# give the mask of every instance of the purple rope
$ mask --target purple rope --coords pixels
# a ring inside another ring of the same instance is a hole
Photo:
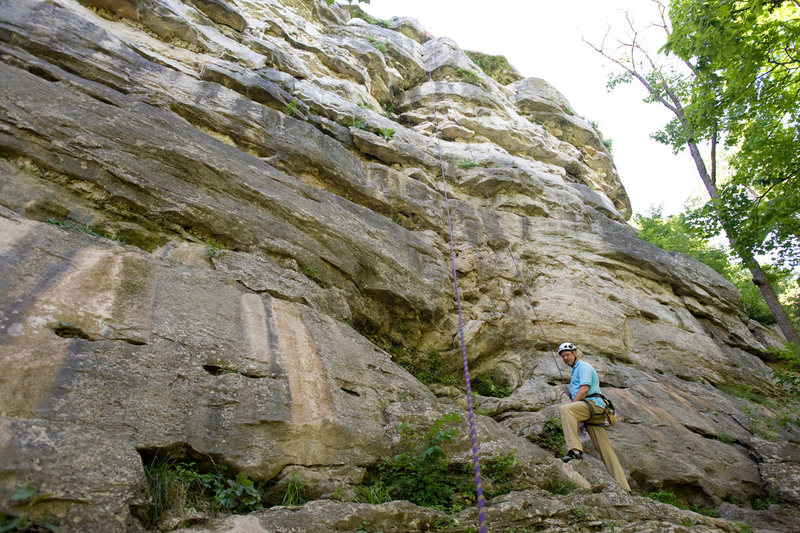
[[[506,250],[513,264],[518,278],[523,288],[528,303],[534,314],[536,322],[539,327],[563,384],[564,390],[559,396],[559,402],[565,394],[571,401],[572,399],[566,380],[558,363],[555,353],[542,325],[542,324],[532,300],[526,283],[510,246],[510,240],[506,238],[501,225],[490,196],[486,187],[485,182],[481,183],[499,232],[502,238],[506,243]],[[467,142],[467,147],[469,151],[471,159],[475,160],[474,154],[472,150],[471,143]],[[436,109],[434,103],[434,121],[437,133],[437,143],[439,131],[436,122]],[[440,65],[437,69],[441,78],[444,78]],[[464,127],[457,117],[453,119],[458,125]],[[441,162],[441,147],[439,147],[440,155],[440,164]],[[429,71],[429,78],[432,83],[432,77]],[[429,36],[426,31],[426,38],[430,40]],[[442,166],[442,172],[444,177],[444,169]]]
[[[438,123],[435,98],[435,86],[431,95],[433,110],[433,119],[436,132],[439,160],[443,180],[445,204],[448,222],[451,261],[453,278],[458,309],[460,341],[465,378],[470,431],[477,500],[477,504],[479,519],[479,533],[487,533],[485,507],[478,448],[478,443],[472,397],[471,384],[464,336],[462,310],[458,284],[455,260],[452,222],[450,213],[446,179]],[[429,74],[429,81],[433,83],[431,70]],[[430,39],[427,31],[426,38]]]

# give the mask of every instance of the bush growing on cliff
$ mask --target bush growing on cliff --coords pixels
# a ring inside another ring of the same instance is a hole
[[[451,463],[442,446],[450,442],[459,434],[455,426],[462,420],[458,413],[447,413],[436,420],[424,435],[416,432],[404,423],[397,428],[406,451],[391,458],[385,458],[377,465],[377,476],[371,485],[362,488],[358,499],[373,503],[382,503],[386,501],[402,499],[424,506],[451,512],[475,503],[476,497],[472,465],[464,463]],[[484,489],[487,497],[493,497],[524,488],[515,470],[517,464],[515,451],[504,455],[496,455],[486,458],[483,463]]]
[[[772,351],[779,359],[775,364],[771,365],[774,374],[779,384],[786,386],[792,395],[796,397],[800,396],[800,346],[793,343],[789,343],[782,349],[776,349]]]
[[[378,466],[382,483],[387,489],[392,498],[408,500],[419,505],[447,510],[453,506],[458,476],[454,476],[451,470],[451,465],[442,447],[446,443],[451,442],[457,434],[457,430],[454,426],[461,422],[458,413],[448,413],[437,419],[422,439],[405,424],[399,426],[400,439],[408,450],[382,462]]]
[[[486,396],[502,398],[508,397],[512,393],[508,377],[498,372],[493,372],[476,377],[473,382],[473,387],[476,392],[481,395]]]
[[[503,55],[491,55],[470,51],[465,51],[466,55],[487,75],[502,85],[507,85],[521,78],[514,75],[514,70]]]
[[[154,503],[143,518],[144,525],[149,528],[157,527],[166,516],[173,515],[181,516],[200,513],[213,515],[219,512],[246,513],[263,508],[260,500],[264,491],[243,473],[239,472],[233,480],[225,476],[226,467],[215,464],[206,472],[194,462],[179,460],[167,456],[155,455],[144,468]]]
[[[542,431],[538,435],[529,437],[530,440],[542,448],[551,451],[556,456],[564,455],[564,451],[565,441],[560,420],[554,416],[545,421]]]

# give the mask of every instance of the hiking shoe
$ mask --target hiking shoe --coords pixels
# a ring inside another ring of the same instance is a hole
[[[578,460],[582,459],[582,457],[583,453],[579,451],[575,450],[571,450],[567,453],[568,454],[560,459],[565,463],[567,463],[573,459]]]

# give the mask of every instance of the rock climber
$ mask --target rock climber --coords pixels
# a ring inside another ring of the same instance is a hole
[[[583,455],[582,445],[578,436],[578,423],[583,422],[592,441],[599,452],[607,470],[620,485],[627,490],[631,490],[619,461],[611,445],[605,426],[607,415],[611,408],[610,403],[600,392],[599,379],[596,371],[590,364],[582,360],[575,345],[569,342],[559,345],[558,352],[564,363],[572,368],[570,386],[571,404],[562,404],[559,408],[564,435],[568,452],[562,459],[565,463],[574,460],[580,460]]]

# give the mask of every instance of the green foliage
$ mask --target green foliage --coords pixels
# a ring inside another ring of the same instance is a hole
[[[132,245],[149,252],[164,244],[167,240],[161,235],[157,234],[153,231],[146,231],[116,230],[116,234],[101,227],[84,224],[80,224],[70,219],[60,220],[54,218],[50,218],[45,222],[64,228],[77,231],[99,238],[110,240],[121,244]],[[151,225],[145,222],[145,226]]]
[[[468,159],[464,159],[458,164],[458,168],[461,169],[469,169],[477,166],[477,164],[474,160]]]
[[[588,512],[588,508],[584,506],[579,506],[572,509],[572,514],[573,512],[574,517],[579,519],[585,516]]]
[[[26,516],[27,512],[19,512],[19,516],[10,516],[0,512],[0,533],[15,531],[48,531],[56,533],[62,530],[60,527],[50,523],[51,518],[48,514],[44,519],[44,522],[35,522]],[[52,495],[39,493],[37,487],[33,485],[29,485],[16,491],[11,497],[9,502],[12,507],[18,508],[29,509],[41,502],[51,499]]]
[[[565,452],[564,448],[565,442],[562,426],[560,420],[554,416],[545,421],[541,434],[534,437],[528,437],[536,444],[542,448],[553,452],[555,456],[562,456]]]
[[[609,153],[609,154],[613,154],[613,139],[609,138],[606,138],[602,141],[604,146]]]
[[[395,111],[396,109],[394,103],[390,101],[388,101],[382,104],[382,105],[385,111],[385,115],[388,117],[392,115]]]
[[[293,473],[287,485],[286,491],[283,499],[281,505],[288,506],[296,506],[303,505],[307,500],[308,502],[306,491],[306,483],[300,479]]]
[[[720,384],[716,385],[716,388],[733,396],[748,400],[755,403],[762,404],[766,403],[766,399],[763,392],[751,386],[741,383],[727,383],[725,384]]]
[[[372,485],[359,487],[359,491],[357,501],[376,505],[392,501],[392,496],[388,488],[380,482],[377,482]]]
[[[402,423],[397,429],[405,451],[390,459],[385,457],[377,466],[377,476],[373,483],[359,490],[358,500],[370,503],[383,503],[392,499],[405,499],[422,506],[431,507],[450,512],[460,510],[464,506],[474,504],[476,498],[472,464],[451,464],[442,446],[452,441],[457,435],[456,425],[460,423],[460,416],[456,413],[447,413],[435,421],[423,435]],[[515,451],[507,454],[492,456],[484,461],[483,473],[484,485],[488,498],[503,494],[522,487],[515,471],[517,464]]]
[[[486,498],[493,498],[499,495],[506,494],[521,487],[517,481],[517,474],[514,469],[518,464],[516,457],[516,451],[511,451],[510,453],[502,455],[494,455],[482,462],[482,478],[492,482],[485,484]]]
[[[332,6],[335,2],[335,0],[325,0],[328,6]],[[364,3],[369,4],[371,0],[357,0],[358,3]],[[348,3],[352,5],[353,1],[354,0],[348,0]]]
[[[298,103],[296,99],[292,99],[292,101],[287,103],[284,108],[284,112],[287,116],[292,117],[297,113],[298,107]]]
[[[215,258],[215,257],[219,256],[223,248],[219,243],[211,241],[213,242],[208,242],[205,246],[204,255],[209,259]]]
[[[308,279],[312,281],[320,287],[325,288],[324,284],[319,277],[317,270],[313,267],[309,267],[304,270],[303,273]]]
[[[507,375],[495,372],[490,373],[481,375],[475,378],[472,384],[474,390],[481,395],[502,398],[507,397],[512,393]]]
[[[465,51],[466,55],[487,75],[502,85],[507,85],[520,79],[518,75],[515,75],[514,70],[510,65],[505,57],[501,55],[489,55],[477,52],[469,51]]]
[[[800,396],[800,346],[793,343],[789,343],[782,349],[775,349],[771,352],[778,357],[778,363],[771,365],[774,374],[779,384],[785,386],[794,397]]]
[[[384,138],[385,140],[389,140],[393,138],[396,132],[395,129],[387,128],[381,128],[379,131],[380,136]]]
[[[689,217],[683,214],[664,217],[659,206],[646,214],[635,214],[633,218],[635,225],[639,228],[637,233],[640,238],[668,251],[685,253],[713,268],[734,285],[741,294],[745,312],[753,319],[768,325],[774,324],[775,320],[759,290],[751,281],[752,277],[748,269],[733,257],[727,249],[709,244],[709,233],[699,230],[696,225],[690,223]],[[790,271],[765,266],[764,269],[779,298],[784,299],[791,297],[792,292],[797,286],[796,276]],[[800,310],[794,305],[786,308],[796,325],[800,322]]]
[[[9,516],[2,513],[0,513],[0,533],[22,531],[28,531],[33,524],[32,521],[24,517]]]
[[[368,39],[373,45],[376,49],[382,53],[386,53],[389,49],[387,47],[388,43],[382,41],[378,41],[378,40],[372,37],[368,37]]]
[[[690,510],[702,515],[712,517],[718,517],[719,515],[716,510],[709,508],[702,507],[696,504],[689,505],[682,499],[670,491],[669,491],[660,488],[645,495],[647,497],[660,502],[675,506],[675,507],[686,510]]]
[[[111,236],[101,229],[92,227],[87,224],[80,224],[74,221],[68,219],[62,220],[58,220],[54,218],[50,218],[45,222],[61,227],[74,230],[99,238],[114,240]]]
[[[782,498],[772,495],[767,495],[767,496],[758,498],[754,498],[751,502],[751,507],[755,510],[759,510],[763,511],[768,509],[772,505],[784,505],[786,502]]]
[[[730,435],[726,433],[722,432],[717,435],[717,439],[721,442],[728,444],[731,444],[735,443],[735,438]]]
[[[460,68],[456,69],[456,74],[463,80],[471,84],[477,85],[481,85],[481,79],[477,72],[471,69],[467,70]]]
[[[357,103],[357,106],[363,109],[374,110],[374,108],[373,106],[362,101],[361,101]]]
[[[565,495],[570,493],[579,488],[578,485],[570,480],[561,478],[549,477],[546,481],[543,487],[544,489],[553,494],[560,495]]]
[[[393,499],[405,499],[422,506],[448,510],[453,508],[457,486],[454,482],[458,477],[451,475],[450,463],[441,445],[453,440],[457,433],[455,426],[460,422],[460,416],[456,413],[449,413],[437,419],[422,439],[406,425],[402,424],[398,428],[401,438],[408,450],[389,460],[382,461],[378,468],[381,473],[381,482],[386,488]]]
[[[239,472],[234,480],[230,479],[225,480],[225,486],[217,489],[215,496],[215,502],[219,508],[236,513],[245,513],[262,508],[261,503],[262,491],[256,488],[254,483],[246,474]]]
[[[359,7],[352,8],[350,13],[353,18],[359,18],[371,24],[386,28],[390,28],[391,24],[389,21],[381,19],[374,18],[364,11]],[[366,0],[366,4],[370,2]]]
[[[447,385],[456,385],[461,383],[457,377],[451,374],[446,374],[441,353],[437,350],[432,348],[424,353],[411,349],[407,349],[400,345],[389,341],[382,341],[372,336],[371,340],[384,348],[392,356],[392,360],[404,368],[422,382],[426,384],[435,383],[441,383]]]
[[[366,130],[367,129],[367,125],[366,120],[362,119],[354,119],[348,123],[347,124],[348,127],[353,127],[358,129],[362,129]]]
[[[688,509],[688,506],[672,492],[661,489],[650,492],[645,496],[648,498],[677,507],[683,509]]]
[[[48,494],[40,494],[34,485],[30,485],[18,490],[11,496],[11,503],[13,506],[24,505],[31,507],[42,501],[44,501],[52,498],[52,495]]]
[[[262,508],[261,501],[263,490],[241,472],[237,474],[235,479],[226,478],[225,473],[226,468],[215,464],[205,472],[194,462],[174,459],[167,456],[155,455],[144,468],[154,503],[144,518],[146,528],[156,528],[164,517],[170,514],[182,514],[190,508],[214,514],[221,512],[247,513]]]
[[[730,162],[732,175],[720,192],[722,211],[718,218],[736,238],[738,245],[745,254],[774,253],[784,267],[800,265],[800,241],[797,230],[800,219],[800,152],[797,148],[797,136],[800,129],[800,74],[797,45],[800,40],[800,5],[793,0],[672,0],[669,13],[673,29],[665,48],[693,66],[696,77],[691,87],[690,104],[686,108],[687,122],[694,138],[708,139],[717,131],[722,132],[724,143],[735,152]]]

